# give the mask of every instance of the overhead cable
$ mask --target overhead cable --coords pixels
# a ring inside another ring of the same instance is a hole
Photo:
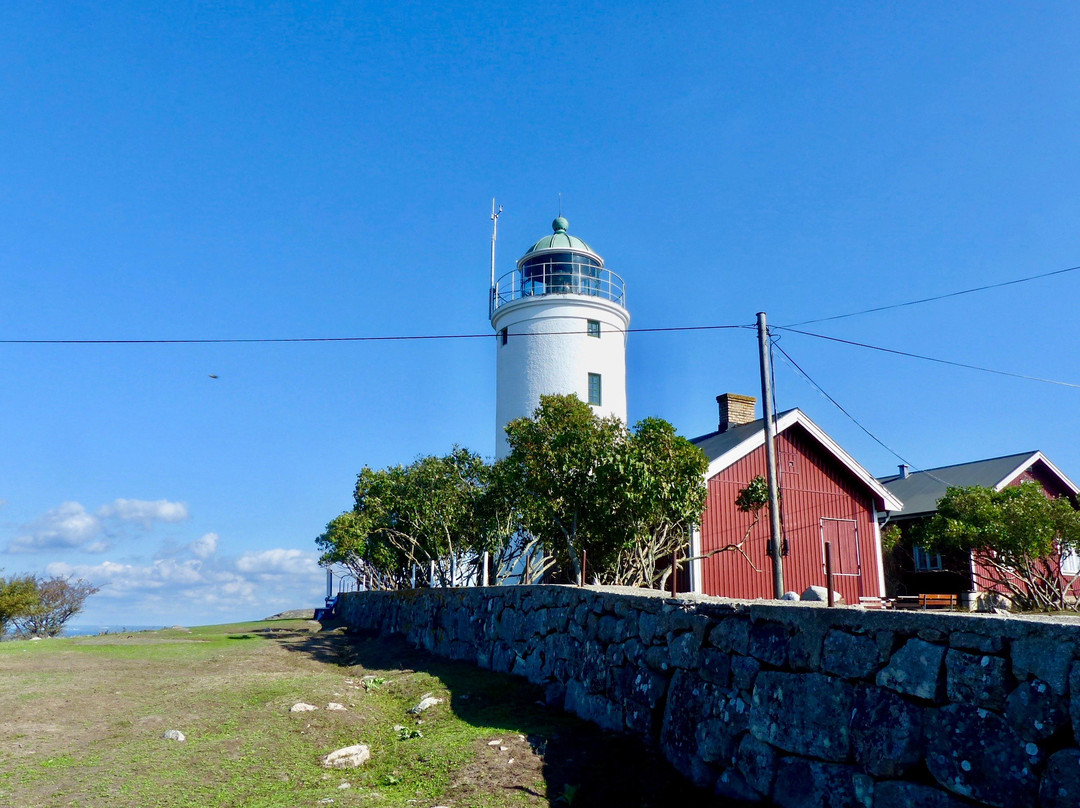
[[[492,339],[499,335],[492,333],[466,334],[394,335],[386,336],[263,338],[211,338],[189,339],[0,339],[0,344],[36,345],[90,345],[229,344],[300,343],[359,342],[435,340],[478,339]],[[751,327],[746,325],[707,325],[697,326],[615,329],[621,333],[648,333],[719,330],[745,328]],[[587,334],[588,330],[571,330],[537,333],[508,332],[507,337],[545,336]]]
[[[920,468],[905,458],[881,440],[857,419],[834,398],[827,392],[785,351],[774,341],[773,346],[792,367],[821,395],[829,401],[868,436],[891,454],[914,470],[925,474],[934,479],[947,485],[949,484],[925,470]]]
[[[996,283],[895,304],[886,305],[853,312],[808,320],[789,324],[790,327],[819,323],[841,319],[898,308],[907,307],[988,290],[1027,282],[1072,272],[1080,270],[1080,266],[1072,267],[1012,280]]]
[[[811,332],[804,331],[789,327],[779,326],[770,326],[773,328],[807,336],[892,354],[988,373],[1072,388],[1080,389],[1080,384],[990,368],[893,349]]]

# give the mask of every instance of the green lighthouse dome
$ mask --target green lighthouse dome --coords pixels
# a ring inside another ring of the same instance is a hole
[[[569,223],[566,218],[559,216],[552,223],[553,233],[540,239],[526,251],[521,260],[525,259],[537,253],[556,250],[580,252],[584,252],[599,259],[602,266],[602,259],[588,244],[581,239],[568,234]]]

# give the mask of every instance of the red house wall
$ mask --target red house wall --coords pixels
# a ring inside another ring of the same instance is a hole
[[[834,570],[858,572],[857,576],[836,576],[834,588],[850,603],[859,603],[861,598],[879,598],[883,596],[880,586],[879,562],[872,495],[861,482],[796,424],[777,436],[777,452],[780,477],[782,526],[789,552],[783,557],[784,589],[801,592],[811,585],[825,586],[822,528],[833,538]],[[738,598],[773,598],[772,567],[766,552],[769,530],[767,507],[743,546],[748,559],[736,551],[725,551],[702,561],[702,582],[704,594]],[[741,541],[753,516],[739,511],[734,503],[739,491],[755,476],[766,474],[765,450],[763,446],[708,480],[708,496],[701,526],[701,553]]]

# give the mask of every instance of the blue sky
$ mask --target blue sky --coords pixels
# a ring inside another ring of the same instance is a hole
[[[1080,7],[1072,3],[473,3],[112,3],[8,4],[0,13],[0,339],[214,339],[486,333],[490,198],[504,205],[497,251],[501,274],[548,228],[558,209],[626,281],[633,328],[750,324],[759,310],[778,326],[1080,265],[1080,94]],[[75,573],[102,585],[81,622],[130,623],[219,622],[318,602],[324,586],[312,541],[329,519],[349,506],[356,472],[462,446],[494,453],[494,339],[448,341],[193,345],[0,345],[0,565],[5,572]],[[1072,478],[1080,480],[1079,390],[964,370],[784,333],[779,345],[873,434],[919,468],[1040,448]],[[1078,383],[1077,272],[968,296],[808,326],[819,333],[980,366]],[[631,335],[628,354],[629,417],[664,416],[688,437],[715,429],[718,392],[759,393],[754,333],[733,330]],[[889,474],[899,461],[778,360],[778,406],[800,406],[875,474]]]

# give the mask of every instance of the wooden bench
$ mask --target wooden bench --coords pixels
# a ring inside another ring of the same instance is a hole
[[[893,602],[892,608],[903,610],[956,610],[958,603],[958,596],[954,594],[931,594],[927,593],[913,596],[897,596]]]

